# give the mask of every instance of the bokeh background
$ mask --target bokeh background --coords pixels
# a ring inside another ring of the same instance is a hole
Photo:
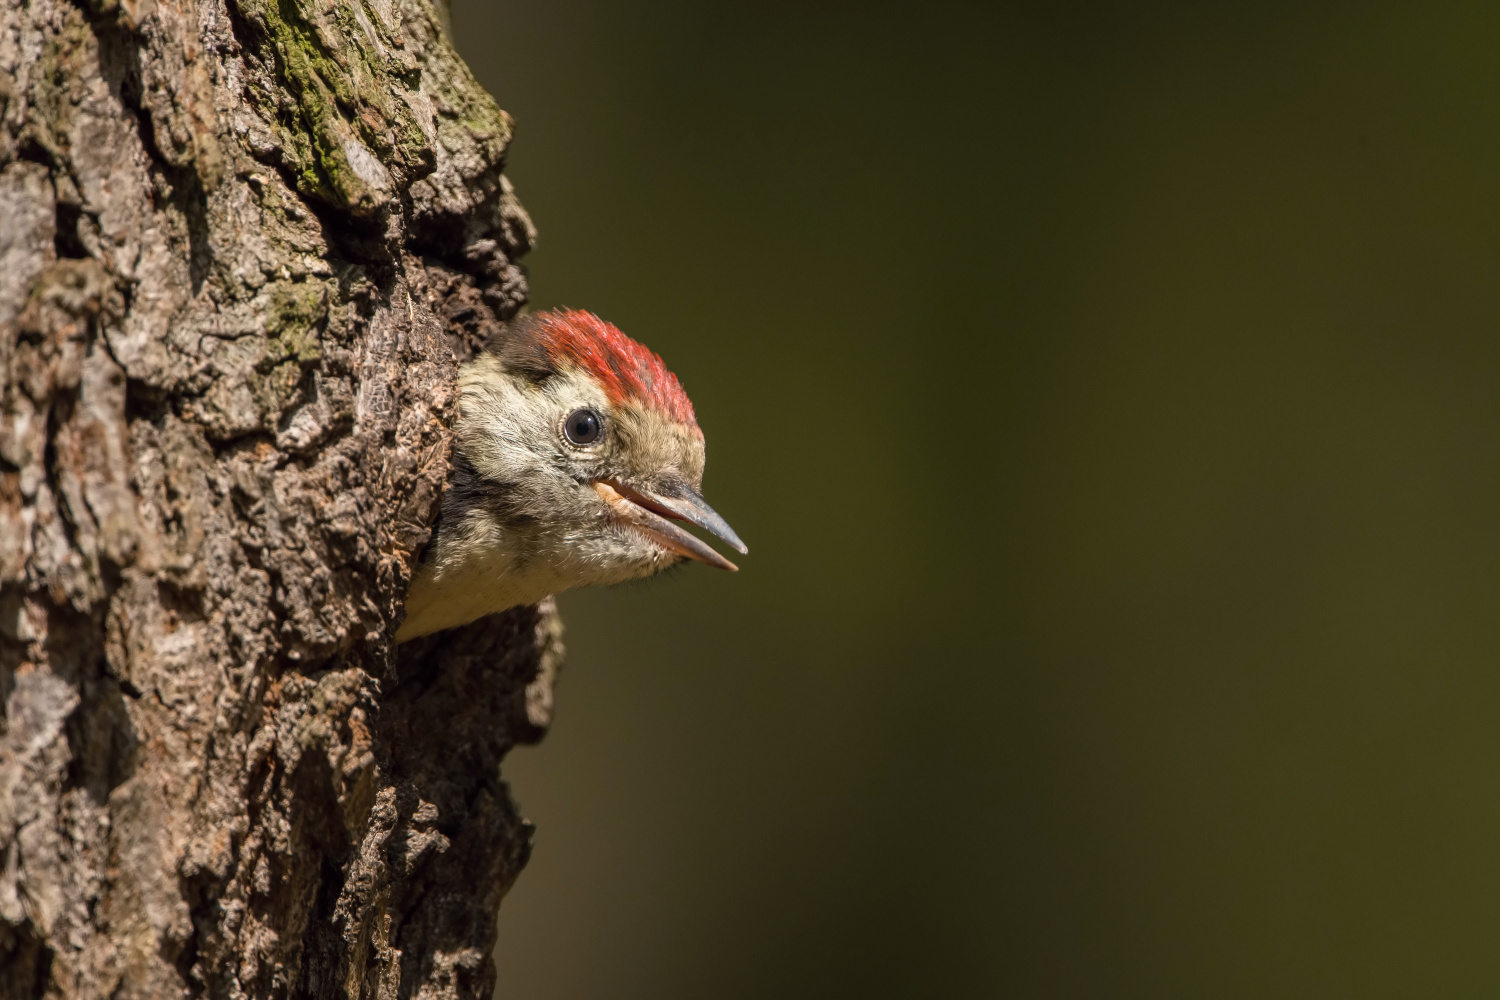
[[[535,305],[590,307],[662,352],[694,397],[709,443],[708,496],[752,546],[737,576],[693,566],[649,585],[565,596],[570,654],[551,736],[507,761],[506,776],[538,830],[534,858],[502,909],[501,999],[1500,996],[1500,8],[1491,3],[849,3],[454,0],[455,37],[478,77],[520,123],[509,169],[542,234],[530,264]]]

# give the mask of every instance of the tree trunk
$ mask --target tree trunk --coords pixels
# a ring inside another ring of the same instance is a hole
[[[498,776],[505,750],[542,734],[561,646],[551,607],[521,609],[396,649],[391,638],[447,472],[455,365],[525,301],[525,278],[515,263],[535,234],[500,171],[512,124],[458,59],[429,0],[0,0],[0,705],[0,997],[484,997],[494,989],[491,949],[499,900],[527,858],[529,832]]]

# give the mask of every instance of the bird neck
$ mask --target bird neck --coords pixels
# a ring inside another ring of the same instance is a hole
[[[545,560],[519,561],[508,549],[467,547],[438,553],[432,561],[421,566],[413,582],[406,602],[407,616],[396,637],[398,643],[441,630],[466,624],[486,615],[524,604],[532,604],[566,586]]]

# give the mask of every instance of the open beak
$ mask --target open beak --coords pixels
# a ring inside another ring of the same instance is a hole
[[[679,496],[669,496],[632,487],[617,480],[595,480],[593,487],[618,515],[670,551],[721,569],[735,571],[739,568],[701,540],[672,522],[686,521],[706,530],[743,554],[749,550],[729,525],[691,487],[681,487]]]

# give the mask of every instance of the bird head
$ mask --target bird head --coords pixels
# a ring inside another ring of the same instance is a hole
[[[589,312],[562,310],[533,314],[513,322],[461,371],[458,451],[428,563],[414,584],[403,639],[577,586],[615,583],[648,576],[687,558],[730,571],[737,567],[682,525],[696,525],[743,553],[747,547],[703,498],[704,438],[682,386],[657,355]]]

